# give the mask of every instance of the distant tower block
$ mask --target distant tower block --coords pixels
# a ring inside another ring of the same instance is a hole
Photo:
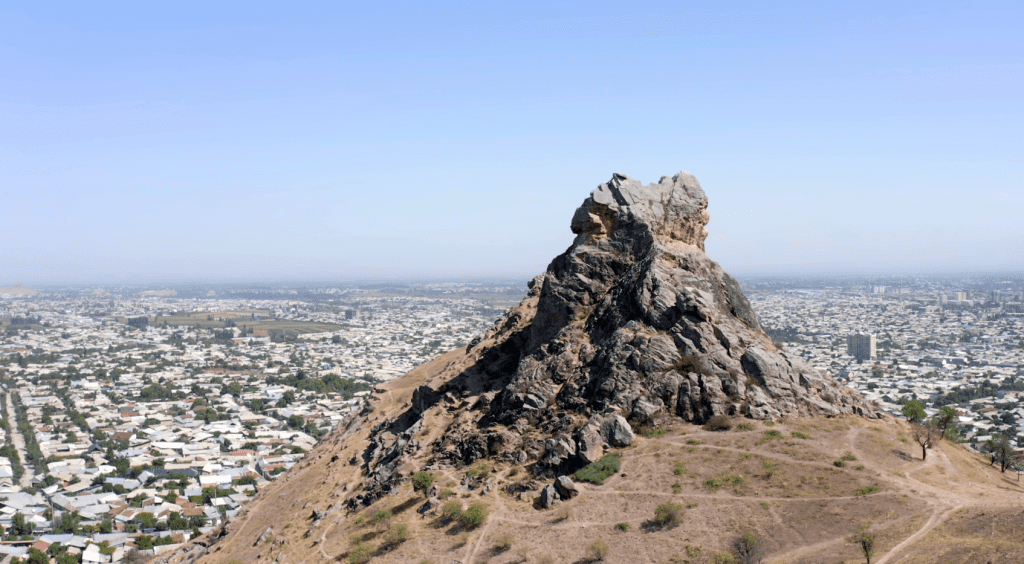
[[[876,359],[876,346],[877,344],[876,335],[872,334],[861,334],[859,333],[848,336],[848,354],[861,361]]]

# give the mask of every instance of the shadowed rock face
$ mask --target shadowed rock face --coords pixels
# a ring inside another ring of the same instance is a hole
[[[489,418],[509,425],[524,419],[531,423],[550,406],[585,414],[619,412],[634,424],[670,414],[698,423],[720,414],[766,419],[793,416],[856,414],[875,417],[875,409],[854,392],[821,375],[801,359],[774,346],[761,327],[739,284],[704,253],[708,199],[694,176],[683,172],[646,186],[619,173],[593,191],[574,214],[570,228],[577,235],[571,247],[551,262],[546,272],[530,282],[530,297],[536,297],[536,307],[519,306],[509,316],[533,316],[528,329],[518,338],[516,370],[493,402]],[[498,342],[504,341],[500,324],[491,332]]]

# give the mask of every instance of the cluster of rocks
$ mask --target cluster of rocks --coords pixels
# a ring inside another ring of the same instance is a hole
[[[602,457],[606,447],[625,447],[632,443],[635,437],[632,427],[624,417],[619,414],[604,415],[594,414],[586,424],[578,429],[570,436],[566,434],[557,435],[547,440],[541,461],[542,466],[550,468],[562,468],[573,465],[577,466],[594,462]]]
[[[553,484],[549,484],[541,490],[540,501],[540,506],[545,509],[549,508],[563,500],[567,500],[579,495],[580,491],[577,485],[567,476],[562,475],[558,477]]]

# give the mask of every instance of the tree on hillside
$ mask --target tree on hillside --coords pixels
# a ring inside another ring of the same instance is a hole
[[[924,420],[926,416],[922,402],[913,398],[905,404],[902,409],[902,413],[907,419],[907,420],[913,424],[919,424]]]
[[[991,452],[991,466],[999,462],[1001,472],[1004,472],[1013,464],[1016,454],[1013,448],[1008,435],[996,433],[991,436],[985,443],[985,448]]]
[[[865,530],[862,530],[849,540],[858,546],[861,550],[866,558],[867,564],[871,564],[871,557],[874,551],[873,549],[876,537]]]
[[[927,450],[932,446],[939,436],[939,430],[930,421],[922,424],[912,424],[915,442],[921,446],[922,450],[922,460],[926,460]]]
[[[948,406],[943,406],[934,417],[933,420],[935,424],[940,430],[940,438],[950,438],[951,431],[955,431],[955,424],[958,419],[958,414],[955,408]]]
[[[739,557],[741,564],[760,564],[765,554],[766,550],[763,540],[752,532],[747,532],[733,540],[733,547]]]

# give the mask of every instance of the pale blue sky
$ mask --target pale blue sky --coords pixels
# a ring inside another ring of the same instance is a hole
[[[871,273],[1021,270],[1024,263],[1024,34],[1021,2],[821,3],[640,3],[387,3],[248,3],[4,2],[0,14],[0,283],[135,282],[202,279],[224,281],[487,276],[532,276],[569,245],[571,213],[595,186],[619,171],[647,183],[684,169],[698,176],[711,200],[708,253],[734,274]]]

